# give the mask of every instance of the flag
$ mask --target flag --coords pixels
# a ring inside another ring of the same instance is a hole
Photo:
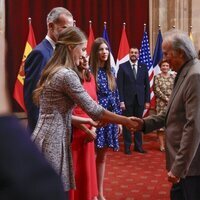
[[[32,50],[36,45],[36,42],[30,18],[29,19],[29,31],[27,41],[26,43],[24,52],[22,60],[18,74],[15,84],[13,96],[18,103],[25,112],[26,110],[24,103],[24,95],[23,90],[25,75],[24,68],[24,64],[27,57]]]
[[[92,45],[94,41],[94,35],[92,27],[92,23],[93,22],[89,21],[89,35],[88,39],[87,48],[86,50],[88,55],[90,55]]]
[[[154,107],[155,105],[155,97],[153,91],[153,81],[154,73],[152,61],[150,51],[148,37],[146,30],[145,29],[143,36],[140,52],[139,61],[146,64],[148,70],[150,85],[150,101],[151,107]],[[144,114],[143,112],[143,116],[147,116],[149,111],[150,110],[145,109]]]
[[[116,74],[117,72],[120,64],[125,62],[129,60],[129,44],[128,42],[126,33],[125,28],[125,22],[124,24],[121,37],[120,44],[118,52],[116,67]]]
[[[110,56],[110,63],[113,68],[114,66],[115,72],[117,72],[116,67],[115,61],[113,56],[112,53],[110,45],[110,43],[107,31],[106,26],[106,22],[104,22],[104,26],[103,35],[102,37],[106,40],[109,46]]]
[[[161,30],[159,30],[157,38],[156,45],[154,50],[153,59],[153,63],[154,75],[158,75],[156,74],[160,73],[160,67],[158,65],[161,60],[163,56],[162,49],[162,41],[163,41],[162,37]]]

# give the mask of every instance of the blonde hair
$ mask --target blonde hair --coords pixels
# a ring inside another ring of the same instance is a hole
[[[98,70],[100,66],[100,61],[98,51],[99,53],[99,48],[101,44],[106,44],[109,49],[109,55],[107,61],[105,61],[104,67],[106,71],[106,73],[108,80],[108,85],[110,90],[113,91],[116,89],[116,83],[115,78],[112,73],[111,71],[110,58],[110,49],[109,45],[105,39],[100,37],[95,39],[92,46],[90,55],[90,59],[89,63],[92,69],[96,83],[96,87],[98,85],[97,82]],[[98,91],[98,88],[97,89]]]
[[[77,72],[77,68],[74,63],[73,58],[73,56],[70,51],[70,46],[73,48],[80,44],[86,43],[87,39],[85,35],[79,28],[75,27],[68,27],[63,30],[60,34],[58,40],[56,44],[56,48],[53,55],[43,70],[39,81],[37,85],[37,87],[33,93],[33,100],[38,106],[39,104],[39,99],[44,87],[45,83],[50,81],[53,75],[60,69],[64,67],[73,69],[73,70]]]

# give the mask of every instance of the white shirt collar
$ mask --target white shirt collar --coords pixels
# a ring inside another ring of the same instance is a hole
[[[132,67],[133,65],[137,66],[138,65],[138,61],[137,60],[134,64],[130,59],[129,61]]]
[[[54,50],[55,50],[55,44],[56,44],[47,34],[45,38],[47,40],[48,40]]]
[[[129,61],[131,65],[132,68],[134,64],[134,67],[136,71],[137,74],[138,66],[138,61],[134,62],[136,63],[131,62],[131,60],[129,60]]]

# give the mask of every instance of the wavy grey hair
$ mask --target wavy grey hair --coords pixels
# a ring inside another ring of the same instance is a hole
[[[73,18],[73,17],[70,11],[66,9],[63,7],[56,7],[52,9],[47,16],[47,24],[51,22],[56,22],[61,14],[65,14],[65,15],[70,17]]]
[[[172,49],[176,52],[180,51],[184,52],[186,61],[187,60],[192,59],[197,57],[197,53],[195,49],[194,45],[192,41],[188,35],[188,34],[182,31],[176,29],[172,29],[164,33],[163,38],[163,43],[171,43],[172,47]]]

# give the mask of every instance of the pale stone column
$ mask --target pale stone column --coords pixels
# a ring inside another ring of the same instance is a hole
[[[150,31],[149,29],[150,35],[150,46],[152,54],[156,43],[156,39],[158,30],[158,24],[159,26],[160,24],[162,33],[170,29],[174,26],[176,28],[186,32],[189,34],[190,30],[190,26],[192,26],[192,32],[194,43],[196,50],[200,50],[200,22],[199,24],[200,16],[200,7],[199,0],[149,0],[149,20],[150,27],[149,25]]]
[[[191,11],[192,9],[191,16],[191,24],[190,24],[192,27],[192,34],[194,42],[195,47],[197,51],[200,49],[200,7],[199,0],[191,0],[192,2]]]
[[[168,0],[149,0],[149,18],[150,38],[150,45],[152,56],[153,54],[154,48],[155,46],[158,33],[159,25],[161,26],[161,31],[164,32],[167,30],[168,30]]]
[[[6,89],[5,71],[5,4],[4,0],[0,0],[0,55],[1,59],[0,64],[0,89],[1,93],[0,98],[0,115],[5,114],[7,114],[10,110],[10,106],[8,98],[8,92]]]
[[[5,4],[4,0],[0,0],[0,32],[4,34],[5,34]]]

